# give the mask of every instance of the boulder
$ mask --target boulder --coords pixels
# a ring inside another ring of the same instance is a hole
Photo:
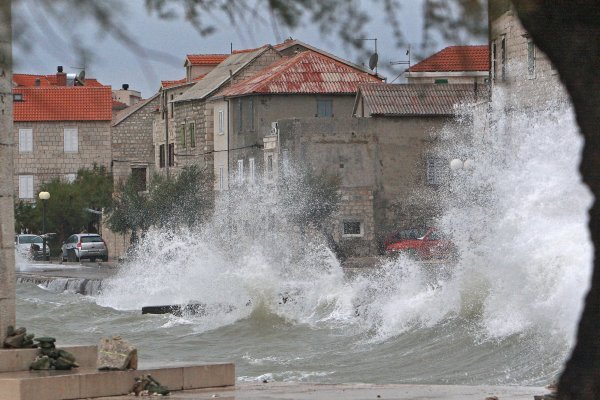
[[[15,334],[6,338],[3,343],[5,348],[22,348],[25,337],[25,333],[20,333],[22,334]]]
[[[47,370],[51,368],[51,360],[48,356],[42,355],[38,356],[37,356],[35,360],[31,363],[30,368],[32,370]]]
[[[98,346],[98,353],[97,366],[99,370],[118,370],[137,369],[137,349],[119,336],[115,336],[112,338],[102,338]]]

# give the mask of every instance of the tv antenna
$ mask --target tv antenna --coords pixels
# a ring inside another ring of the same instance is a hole
[[[408,60],[394,61],[390,61],[390,65],[407,65],[408,67],[403,71],[393,80],[389,83],[392,83],[397,79],[403,74],[410,69],[411,63],[411,45],[409,44],[405,55],[408,56]]]
[[[376,75],[378,73],[377,70],[378,59],[377,44],[377,38],[360,38],[356,40],[367,41],[374,41],[374,53],[370,56],[369,61],[369,67],[370,69],[375,71]]]

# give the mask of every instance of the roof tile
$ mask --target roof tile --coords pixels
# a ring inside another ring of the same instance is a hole
[[[252,77],[228,88],[221,93],[224,96],[237,96],[255,93],[270,94],[312,93],[345,94],[356,93],[360,83],[381,83],[381,79],[319,53],[312,51],[306,51],[289,58],[284,58],[267,67]]]
[[[218,65],[227,58],[230,54],[188,54],[185,59],[192,65]]]
[[[447,47],[427,58],[409,68],[408,72],[447,72],[470,71],[488,71],[490,63],[489,54],[489,49],[488,45],[477,45],[475,46],[453,46]]]
[[[475,86],[471,84],[385,84],[373,85],[369,84],[360,87],[360,95],[369,111],[370,115],[399,116],[417,116],[430,115],[448,116],[456,113],[455,106],[465,103],[475,102],[479,98],[484,98],[487,87],[483,85]]]
[[[13,93],[19,93],[23,95],[23,101],[14,101],[14,121],[110,121],[112,117],[112,97],[111,88],[107,86],[92,87],[82,86],[71,87],[48,86],[44,87],[21,87],[13,88]]]

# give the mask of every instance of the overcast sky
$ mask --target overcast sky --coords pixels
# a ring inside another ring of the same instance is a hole
[[[290,36],[359,64],[368,64],[368,58],[359,56],[359,52],[352,49],[334,34],[324,38],[314,24],[306,23],[294,31],[280,26],[277,30],[268,25],[251,23],[237,29],[230,27],[225,18],[215,22],[220,27],[214,34],[203,37],[188,24],[180,20],[165,20],[149,15],[142,0],[129,0],[124,3],[126,7],[117,13],[121,25],[125,26],[134,41],[151,52],[157,50],[160,54],[137,54],[111,35],[99,31],[95,23],[76,15],[69,15],[66,22],[57,23],[41,11],[40,0],[20,0],[15,8],[15,36],[25,40],[16,40],[13,51],[15,59],[14,71],[19,73],[54,74],[58,65],[64,66],[65,72],[76,73],[83,64],[80,48],[86,49],[88,54],[85,58],[86,76],[96,78],[103,84],[119,88],[124,83],[128,83],[132,89],[139,90],[146,99],[157,91],[161,80],[173,80],[185,77],[183,65],[186,54],[209,53],[229,53],[231,44],[234,49],[253,48],[267,43],[275,44]],[[382,6],[372,7],[371,1],[365,0],[359,2],[369,13],[371,21],[364,28],[370,38],[378,38],[379,72],[392,81],[406,66],[389,66],[390,61],[406,60],[406,48],[396,48],[392,30],[385,22]],[[404,0],[402,11],[398,17],[406,39],[414,47],[413,58],[417,55],[422,33],[422,0]],[[373,48],[373,41],[365,43],[365,48]],[[441,42],[436,47],[440,49],[450,44]],[[468,44],[479,44],[482,40],[470,40]],[[28,29],[21,29],[24,21]]]

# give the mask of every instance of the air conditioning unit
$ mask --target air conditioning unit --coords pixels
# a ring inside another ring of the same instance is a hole
[[[271,135],[277,135],[278,131],[278,122],[272,122],[271,125]]]

